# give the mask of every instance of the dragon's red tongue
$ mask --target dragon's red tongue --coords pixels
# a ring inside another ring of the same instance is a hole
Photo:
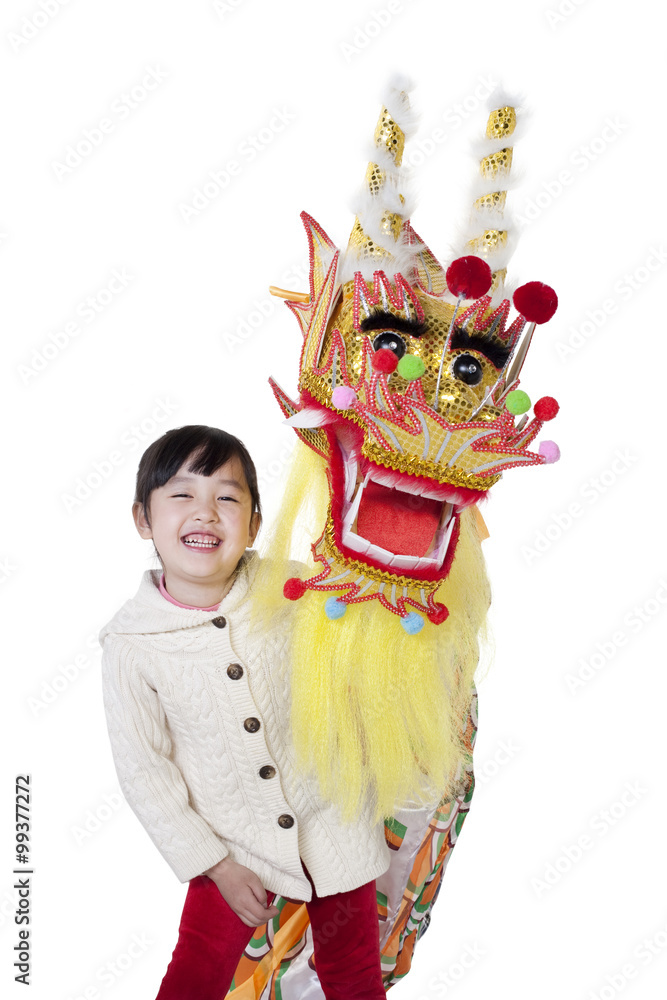
[[[387,487],[370,480],[363,491],[357,517],[357,534],[386,550],[398,554],[425,556],[436,532],[442,511],[442,501],[418,496]]]

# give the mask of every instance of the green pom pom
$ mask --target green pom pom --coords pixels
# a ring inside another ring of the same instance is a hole
[[[398,362],[397,370],[399,375],[408,381],[412,381],[421,377],[425,371],[425,365],[421,358],[410,354],[406,354]]]
[[[524,391],[520,390],[514,390],[509,392],[506,398],[506,407],[508,411],[514,415],[519,415],[529,411],[531,404],[530,399]]]

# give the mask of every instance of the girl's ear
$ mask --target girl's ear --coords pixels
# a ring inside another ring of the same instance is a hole
[[[132,512],[136,527],[138,532],[143,539],[150,539],[153,537],[151,528],[145,513],[143,506],[140,502],[134,502],[132,506]]]
[[[247,547],[251,547],[253,545],[261,524],[261,515],[256,510],[251,517],[248,538]]]

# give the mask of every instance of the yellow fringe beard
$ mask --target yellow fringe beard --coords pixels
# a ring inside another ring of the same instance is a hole
[[[373,809],[376,821],[402,807],[435,805],[442,799],[456,795],[464,770],[471,766],[471,750],[465,738],[480,641],[485,639],[490,592],[475,516],[474,506],[462,512],[460,536],[450,572],[435,597],[449,608],[449,617],[441,626],[427,622],[417,635],[407,635],[398,617],[373,600],[350,605],[341,620],[329,621],[323,608],[327,594],[309,590],[294,605],[289,620],[291,635],[291,735],[298,765],[305,776],[317,779],[322,797],[338,806],[345,820],[351,819],[365,804]],[[282,587],[288,576],[312,577],[315,565],[302,549],[320,535],[325,522],[328,498],[324,461],[300,442],[296,447],[281,508],[262,546],[263,560],[252,593],[252,613],[256,621],[286,610]],[[295,554],[309,564],[293,564]]]

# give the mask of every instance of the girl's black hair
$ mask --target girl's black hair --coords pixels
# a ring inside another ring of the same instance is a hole
[[[251,496],[254,511],[261,515],[261,507],[255,466],[244,444],[236,437],[220,429],[201,425],[188,425],[167,431],[163,436],[151,444],[141,457],[137,474],[134,503],[141,503],[146,518],[150,525],[150,499],[152,492],[166,484],[176,473],[188,458],[192,458],[187,471],[209,477],[221,466],[235,457],[240,461]]]

